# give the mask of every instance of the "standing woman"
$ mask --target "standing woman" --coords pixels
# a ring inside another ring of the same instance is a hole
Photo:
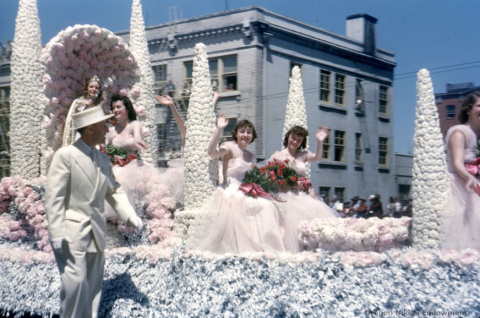
[[[459,117],[460,125],[453,126],[448,131],[445,138],[445,145],[447,153],[447,166],[449,174],[450,190],[446,197],[442,213],[443,221],[441,233],[442,246],[445,248],[461,249],[472,248],[480,250],[480,200],[478,179],[467,170],[466,164],[473,162],[477,157],[478,153],[477,146],[477,141],[480,136],[480,91],[475,91],[467,96],[463,103]]]
[[[306,193],[293,189],[280,195],[281,200],[287,202],[278,203],[277,205],[281,213],[283,227],[285,228],[284,244],[286,249],[291,252],[298,252],[302,250],[298,238],[298,226],[300,222],[305,220],[310,221],[316,218],[321,218],[338,217],[338,214],[329,207],[322,201],[313,197]],[[271,158],[284,161],[288,159],[291,167],[299,174],[304,176],[306,171],[306,162],[311,162],[318,161],[322,158],[323,142],[329,134],[329,129],[323,126],[318,129],[315,136],[317,141],[317,150],[315,154],[305,150],[307,141],[308,131],[304,128],[300,126],[294,126],[289,130],[285,136],[283,144],[285,148],[274,153]]]
[[[228,124],[225,114],[221,114],[218,119],[217,129],[210,142],[207,153],[214,158],[222,158],[223,162],[224,184],[215,190],[212,197],[203,208],[205,212],[203,218],[196,219],[197,224],[189,229],[190,247],[198,249],[211,251],[215,253],[231,253],[238,254],[248,252],[259,252],[268,250],[285,251],[282,238],[283,230],[280,226],[279,213],[275,205],[271,200],[260,197],[254,198],[247,196],[238,189],[247,171],[251,170],[256,162],[255,155],[246,149],[248,145],[256,139],[257,135],[253,124],[247,120],[242,120],[237,123],[232,132],[233,141],[224,143],[217,149],[218,142],[223,130]]]
[[[74,141],[79,138],[79,134],[72,130],[72,115],[75,113],[80,112],[84,110],[93,106],[97,106],[104,102],[105,100],[101,93],[101,82],[98,76],[94,75],[86,80],[84,84],[84,94],[80,97],[74,100],[71,106],[67,115],[64,131],[62,147],[69,146],[67,145],[73,144]]]

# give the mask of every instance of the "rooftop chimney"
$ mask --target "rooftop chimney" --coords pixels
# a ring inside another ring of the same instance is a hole
[[[358,14],[347,16],[346,31],[347,36],[364,44],[364,53],[371,55],[375,55],[376,47],[376,25],[377,19],[365,13]]]

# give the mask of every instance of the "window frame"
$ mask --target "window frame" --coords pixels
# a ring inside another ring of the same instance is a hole
[[[321,69],[320,72],[320,94],[319,98],[321,102],[330,103],[331,101],[331,80],[332,72],[330,71]],[[327,100],[322,99],[322,97],[326,92]],[[324,76],[328,79],[325,81],[323,80]]]
[[[238,79],[238,54],[228,55],[217,57],[213,57],[208,59],[209,67],[211,62],[217,61],[217,74],[210,74],[212,81],[215,80],[217,83],[216,90],[220,93],[229,92],[236,92],[239,90],[238,87],[239,80]],[[233,72],[225,72],[224,61],[229,58],[235,58],[236,65],[235,68],[236,70]],[[192,82],[192,77],[188,77],[188,69],[187,65],[192,65],[192,74],[193,72],[193,61],[189,60],[183,62],[184,70],[184,81],[188,81],[191,86]],[[227,89],[226,78],[230,77],[235,76],[235,82],[236,86],[233,91],[228,91]],[[215,91],[215,87],[211,86]]]
[[[378,95],[379,106],[378,111],[380,115],[388,115],[389,97],[389,87],[384,85],[379,85],[379,97]],[[385,90],[383,93],[382,89],[386,89]]]
[[[167,64],[160,64],[152,66],[152,70],[154,74],[154,86],[157,87],[165,87],[165,83],[166,84],[168,79],[167,68]],[[165,79],[163,80],[157,80],[157,74],[160,73],[156,70],[162,68],[164,68],[164,75]]]
[[[228,120],[228,125],[224,128],[221,136],[220,137],[220,142],[223,142],[224,138],[225,139],[228,141],[232,141],[233,139],[231,132],[234,128],[236,124],[238,119],[235,117],[229,117]],[[233,123],[232,129],[228,130],[227,129],[228,126]]]
[[[330,134],[324,139],[323,143],[322,156],[321,160],[324,161],[330,161],[331,156],[330,147],[331,141],[330,143],[331,138],[330,138],[332,134]],[[326,152],[326,157],[325,155]]]
[[[336,162],[345,162],[346,154],[346,131],[336,130],[334,132],[334,146],[333,161]],[[336,153],[337,147],[341,147],[342,150],[342,154],[340,160],[336,160]],[[341,144],[337,144],[337,138],[342,138],[340,139],[344,142]],[[343,136],[341,137],[337,137],[337,134],[343,134]]]
[[[346,188],[344,187],[333,187],[334,195],[335,195],[337,196],[337,200],[342,203],[345,202],[345,198]],[[341,190],[340,192],[337,190]],[[341,193],[341,195],[338,194]]]
[[[363,151],[363,137],[361,133],[356,133],[355,136],[355,163],[362,163]]]
[[[344,75],[339,73],[335,73],[335,85],[334,104],[338,106],[345,107],[346,101],[346,79],[347,79],[346,75]],[[337,98],[338,99],[341,98],[341,103],[337,102]],[[342,78],[344,79],[341,82],[337,79]],[[337,93],[341,92],[341,94]]]
[[[455,112],[456,108],[455,105],[446,105],[446,119],[455,119]],[[453,107],[453,114],[450,110],[449,112],[449,107]]]
[[[389,141],[388,138],[384,137],[379,137],[379,148],[378,152],[379,158],[378,162],[379,166],[384,167],[388,167],[389,165],[388,161],[389,159],[389,153],[388,149],[389,145]],[[384,142],[386,143],[382,144],[382,140],[386,141]],[[382,163],[383,159],[386,162]]]
[[[330,201],[331,197],[331,188],[333,187],[327,186],[319,186],[319,195],[321,196],[324,192],[323,190],[322,192],[322,187],[325,191],[325,189],[329,189],[327,191],[327,196],[326,194],[325,199],[327,202]]]

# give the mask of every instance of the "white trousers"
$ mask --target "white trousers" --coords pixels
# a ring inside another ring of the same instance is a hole
[[[56,260],[61,276],[60,307],[60,318],[97,318],[102,289],[105,259],[103,251],[94,253],[77,251],[68,248],[64,248],[62,253],[54,252]]]

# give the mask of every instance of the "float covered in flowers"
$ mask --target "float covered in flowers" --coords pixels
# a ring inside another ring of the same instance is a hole
[[[407,238],[410,219],[388,220],[316,220],[300,224],[300,238],[308,251],[296,254],[268,251],[235,255],[218,255],[207,252],[189,250],[173,230],[175,223],[171,216],[176,206],[168,191],[153,180],[143,185],[149,189],[137,211],[147,225],[144,233],[134,232],[119,222],[115,228],[125,236],[126,246],[107,250],[104,291],[100,311],[100,317],[211,316],[286,316],[351,317],[398,310],[432,315],[441,311],[453,316],[476,316],[480,313],[479,252],[472,250],[457,251],[432,249],[437,247],[438,210],[441,204],[442,185],[434,182],[443,180],[445,167],[429,75],[425,69],[419,73],[414,170],[414,230],[415,248],[399,247]],[[141,72],[140,58],[148,58],[143,50],[142,29],[138,30],[139,56],[131,53],[121,39],[105,29],[89,25],[78,25],[62,31],[46,45],[41,57],[45,71],[42,84],[31,84],[37,88],[45,86],[45,104],[40,103],[39,109],[44,110],[41,172],[45,174],[51,156],[60,145],[65,117],[73,99],[83,93],[82,79],[96,74],[105,79],[115,76],[115,81],[107,91],[127,95],[139,101],[135,106],[139,116],[151,121],[150,89]],[[3,178],[0,184],[0,312],[12,311],[21,314],[28,312],[49,316],[58,311],[60,279],[48,239],[47,223],[43,199],[46,179],[29,177]],[[191,103],[187,120],[187,141],[185,150],[186,188],[186,212],[176,211],[176,216],[198,210],[215,188],[217,163],[206,155],[208,141],[216,126],[205,45],[199,43],[195,49]],[[306,127],[306,116],[299,68],[293,70],[285,129],[297,124]],[[132,30],[142,24],[140,0],[134,0],[132,8]],[[38,16],[35,0],[21,0],[22,14]],[[12,77],[17,88],[20,78]],[[20,51],[22,41],[15,41]]]

